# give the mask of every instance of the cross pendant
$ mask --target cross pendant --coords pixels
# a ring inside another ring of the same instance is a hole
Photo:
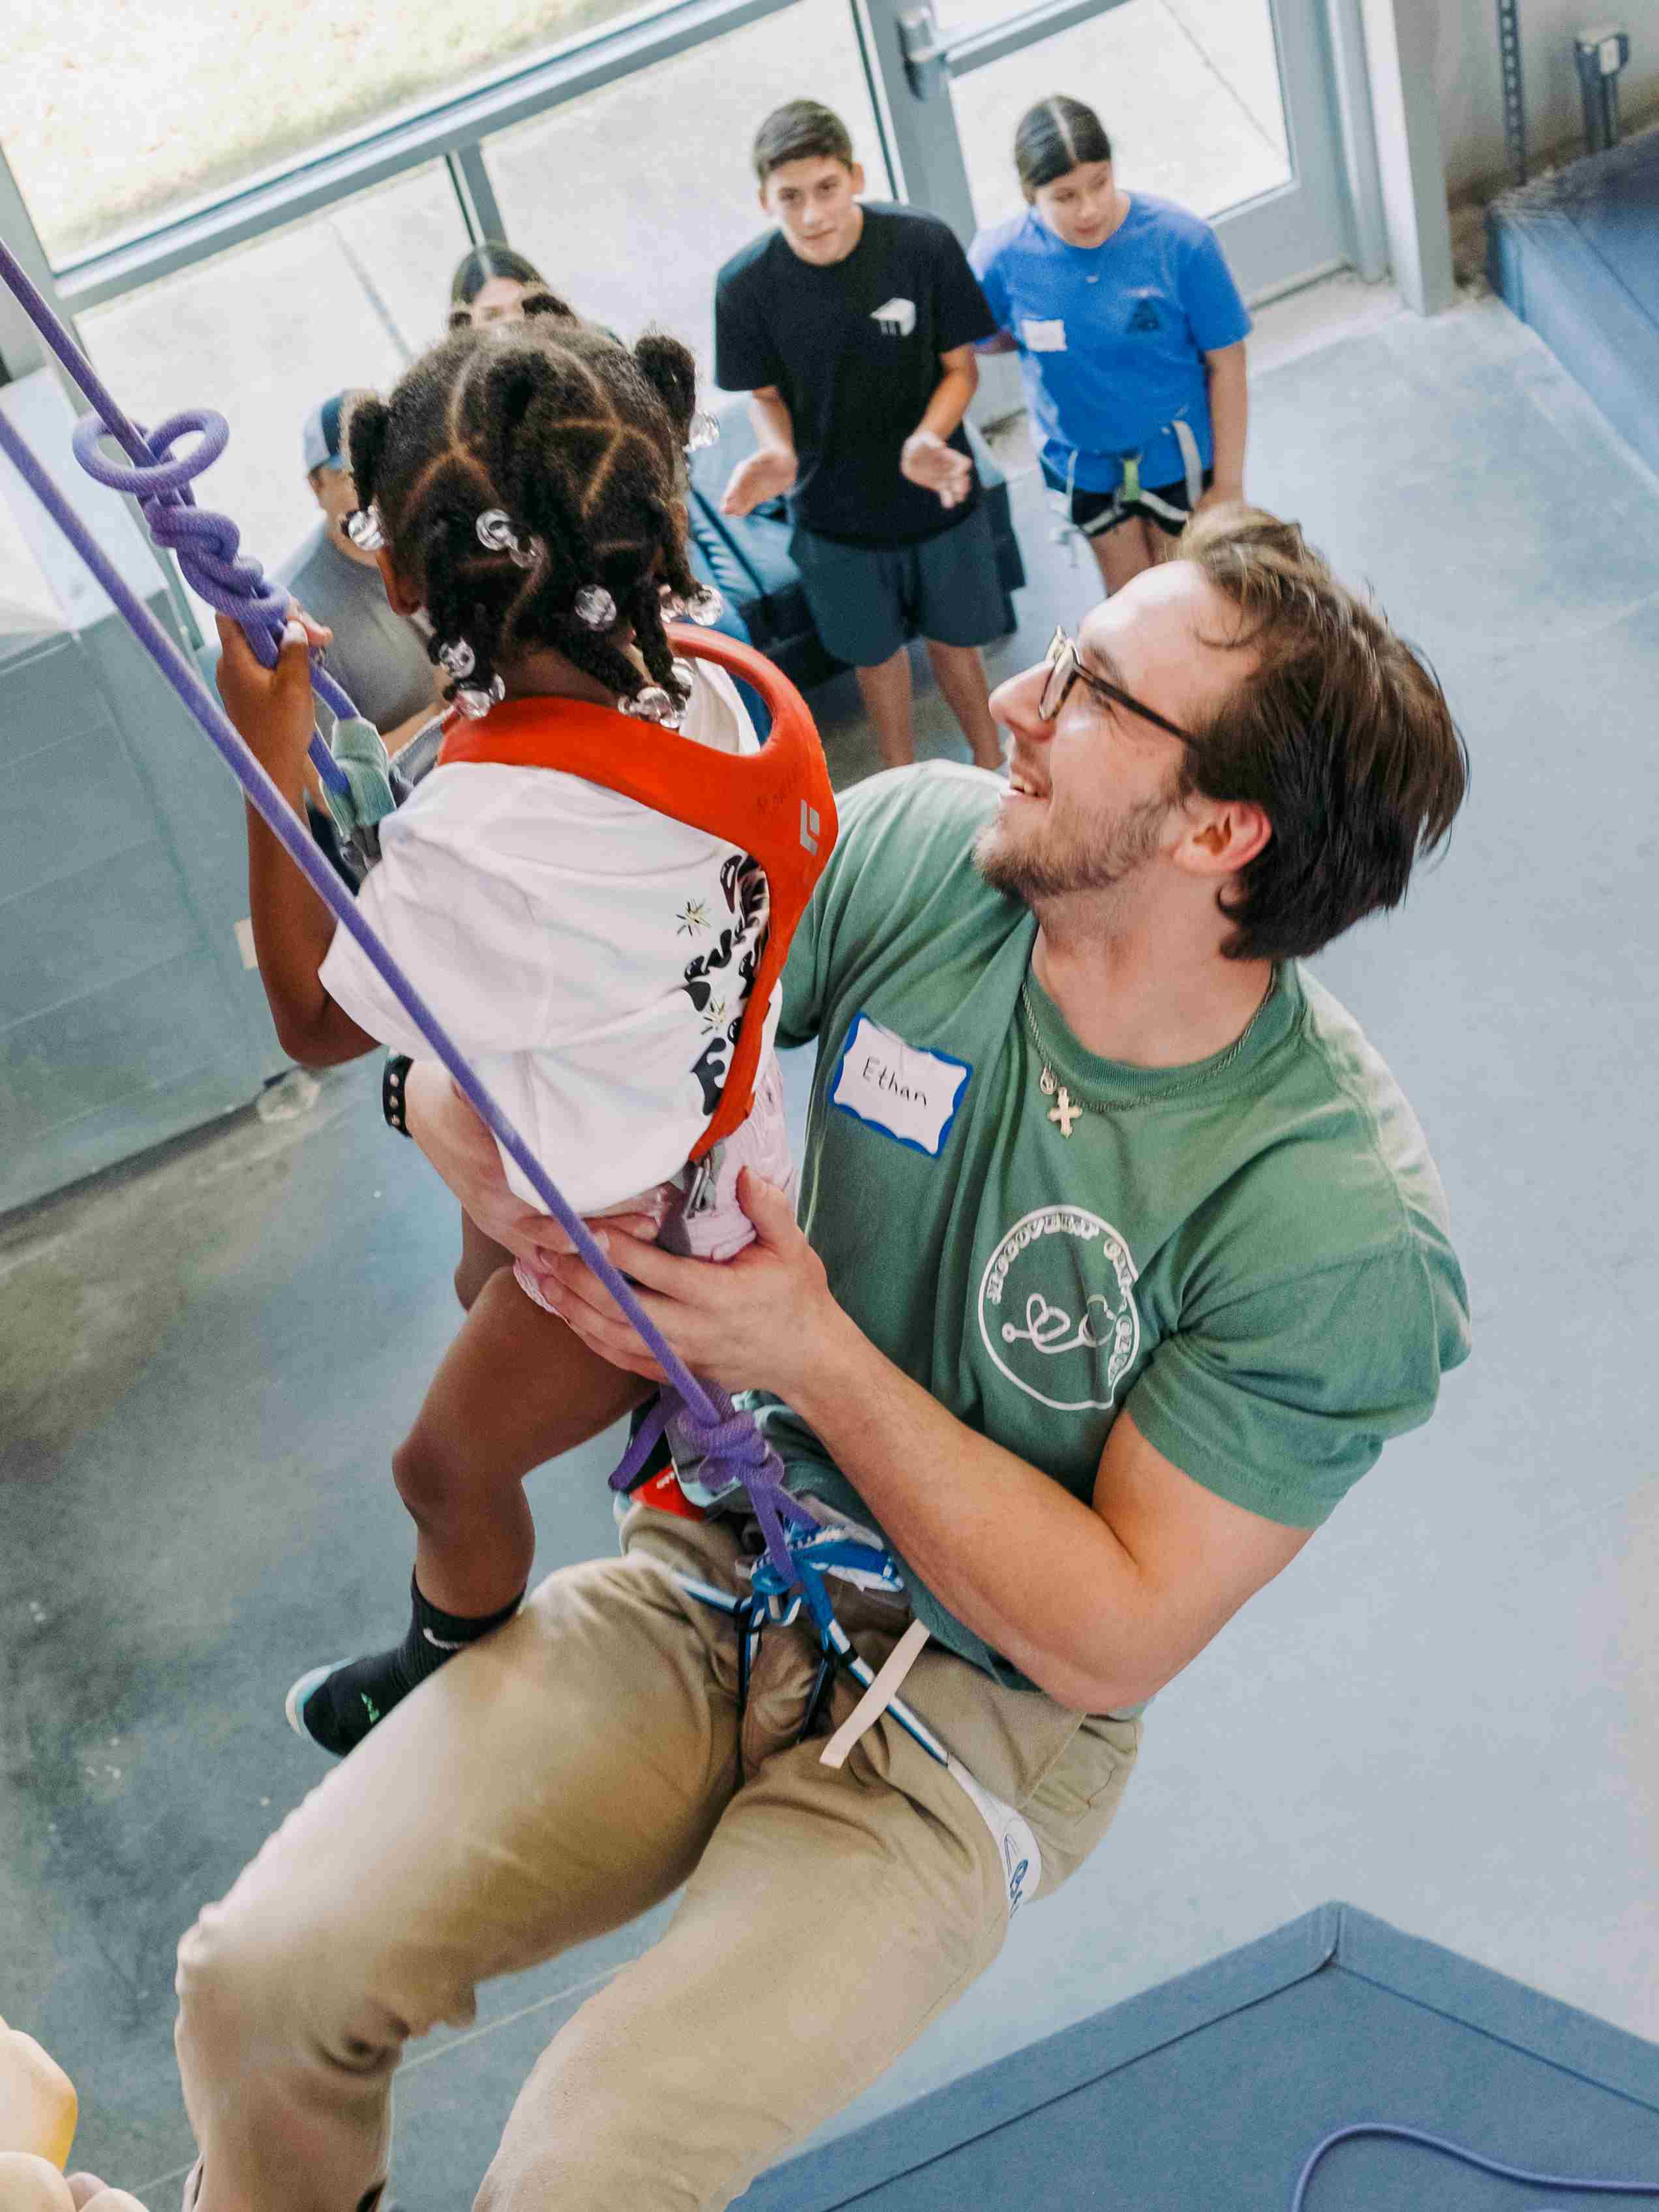
[[[1073,1122],[1083,1110],[1081,1107],[1072,1102],[1065,1087],[1061,1085],[1059,1090],[1057,1105],[1048,1112],[1047,1118],[1059,1125],[1063,1138],[1070,1139]]]

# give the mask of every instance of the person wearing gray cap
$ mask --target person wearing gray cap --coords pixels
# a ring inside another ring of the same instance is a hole
[[[274,571],[274,580],[289,592],[308,614],[334,632],[323,661],[394,754],[441,711],[437,678],[421,632],[412,622],[392,611],[374,556],[352,544],[343,525],[359,504],[343,449],[342,422],[347,393],[326,399],[307,417],[303,432],[303,463],[321,515],[297,551]]]

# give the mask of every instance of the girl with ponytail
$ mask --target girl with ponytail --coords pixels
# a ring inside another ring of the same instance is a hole
[[[986,349],[1017,349],[1043,476],[1064,526],[1085,536],[1109,592],[1158,560],[1197,507],[1242,499],[1248,405],[1244,342],[1251,325],[1212,228],[1176,205],[1117,184],[1110,140],[1093,109],[1063,94],[1038,102],[1019,122],[1013,151],[1027,213],[979,234],[969,255],[1000,331]]]

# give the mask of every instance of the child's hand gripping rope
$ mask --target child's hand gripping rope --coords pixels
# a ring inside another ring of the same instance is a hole
[[[217,689],[231,720],[259,763],[285,792],[302,772],[315,725],[311,653],[331,642],[332,632],[293,605],[274,666],[265,667],[256,656],[240,625],[222,613],[216,619],[222,650],[216,673]]]

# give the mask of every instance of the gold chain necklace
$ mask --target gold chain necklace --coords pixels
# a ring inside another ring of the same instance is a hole
[[[1057,1099],[1046,1118],[1057,1125],[1063,1138],[1070,1139],[1073,1122],[1083,1112],[1108,1116],[1129,1106],[1161,1102],[1201,1086],[1220,1073],[1239,1056],[1273,996],[1278,972],[1274,968],[1265,995],[1243,1032],[1231,1046],[1200,1074],[1188,1077],[1157,1091],[1142,1093],[1113,1105],[1103,1105],[1072,1097],[1066,1086],[1057,1080],[1038,1027],[1025,981],[1020,986],[1020,1002],[1027,1025],[1041,1065],[1039,1087],[1043,1095]]]

